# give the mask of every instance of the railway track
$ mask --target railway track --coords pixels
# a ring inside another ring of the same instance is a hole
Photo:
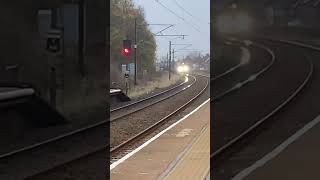
[[[263,126],[268,122],[268,120],[285,107],[299,95],[309,82],[313,74],[314,65],[312,61],[308,57],[304,56],[304,60],[306,63],[307,69],[304,74],[301,74],[302,80],[290,94],[283,98],[281,102],[271,110],[258,119],[252,124],[245,129],[241,133],[234,137],[229,140],[221,146],[215,149],[215,150],[211,155],[211,160],[216,162],[217,167],[224,161],[234,153],[236,149],[241,149],[242,146],[245,146],[247,140],[254,137],[258,134],[263,130]],[[306,48],[310,48],[314,50],[320,51],[320,48],[311,47],[311,46],[300,43],[287,41],[283,41],[271,39],[265,39],[262,41],[270,41],[279,43],[283,43],[295,46],[298,46]],[[276,58],[275,53],[273,56],[274,60]],[[249,83],[248,79],[245,83]]]
[[[181,87],[189,81],[185,81],[182,83],[169,89],[162,92],[143,99],[137,101],[132,103],[127,104],[123,106],[115,108],[111,110],[110,109],[111,114],[111,118],[110,121],[112,122],[118,120],[122,118],[130,115],[134,113],[142,110],[153,105],[170,98],[182,92],[188,88],[190,88],[196,81],[195,77],[193,76],[189,76],[195,80],[189,85],[183,88],[174,93],[163,98],[158,97],[163,96],[168,93]],[[244,64],[240,62],[239,63],[231,67],[227,70],[224,72],[217,75],[210,79],[212,83],[213,82],[217,80],[221,79],[239,68]],[[158,101],[154,99],[159,98]],[[141,107],[138,106],[142,103]],[[147,102],[150,101],[149,103]]]
[[[118,107],[114,108],[110,110],[111,116],[117,117],[115,116],[118,116],[114,113],[118,113],[120,111],[128,111],[128,109],[134,106],[136,106],[147,101],[151,101],[154,99],[164,95],[183,86],[184,85],[189,81],[186,80],[182,83],[181,83],[178,85],[166,90],[148,97],[144,98],[134,102]],[[231,67],[225,71],[209,79],[213,82],[222,78],[226,76],[239,68],[244,64],[240,62],[239,63]],[[173,94],[169,96],[163,98],[156,102],[151,102],[151,105],[159,102],[169,98],[175,95],[180,93],[187,88],[188,88],[194,84],[194,82],[188,86]],[[146,107],[148,107],[148,105],[146,105],[142,107],[135,110],[134,109],[135,112],[143,109]],[[114,121],[115,119],[119,119],[120,117],[115,118],[111,119],[111,121]],[[120,114],[132,114],[130,113],[126,113],[120,112]],[[195,80],[196,81],[194,76],[190,76]],[[126,115],[121,115],[121,117],[123,116],[125,116]]]
[[[108,121],[102,122],[64,134],[62,134],[56,137],[37,143],[0,155],[0,160],[1,168],[0,179],[23,179],[28,178],[56,167],[60,166],[76,159],[78,159],[91,153],[102,149],[106,150],[106,140],[107,136],[106,131]],[[25,165],[27,161],[28,166]],[[28,163],[32,161],[32,164]]]
[[[195,77],[191,75],[190,77],[194,79],[194,80],[191,84],[172,94],[156,101],[152,102],[154,99],[164,95],[172,91],[182,87],[184,85],[189,81],[187,80],[186,80],[182,83],[169,89],[156,94],[142,99],[135,102],[124,105],[110,110],[111,116],[114,117],[110,119],[111,122],[120,119],[120,118],[141,110],[154,104],[158,103],[167,99],[182,92],[193,85],[196,81]],[[243,65],[240,61],[239,63],[231,67],[227,70],[224,72],[217,75],[210,79],[212,83],[213,82],[222,78],[226,76],[239,68]],[[137,106],[142,103],[146,103],[146,105],[142,105],[144,106],[137,108],[133,106]],[[129,108],[132,108],[132,107],[136,108],[133,111]],[[146,102],[148,101],[152,101],[148,104]],[[125,111],[126,112],[121,112],[121,111]],[[120,114],[122,115],[118,115],[118,113]]]
[[[19,157],[26,157],[28,153],[35,154],[41,152],[41,149],[60,149],[64,145],[59,144],[64,141],[68,141],[70,140],[74,142],[82,141],[85,135],[82,134],[87,134],[87,137],[92,137],[91,133],[100,131],[103,132],[103,130],[98,130],[105,128],[105,126],[110,120],[105,120],[100,122],[99,122],[74,131],[62,134],[53,138],[48,139],[44,141],[32,144],[32,145],[17,149],[13,151],[0,155],[0,161],[5,162],[10,162],[8,167],[4,171],[8,170],[7,176],[3,177],[9,177],[10,172],[14,172],[14,164],[18,162]],[[32,171],[21,173],[17,179],[31,177],[38,174],[60,166],[67,163],[72,162],[94,153],[100,152],[109,148],[104,143],[100,143],[100,144],[83,151],[83,152],[74,154],[60,162],[56,162],[48,166],[43,166],[42,168]],[[194,97],[182,106],[177,109],[162,119],[157,123],[151,126],[143,132],[124,143],[115,148],[113,148],[111,152],[119,152],[118,150],[127,145],[124,145],[135,141],[155,129],[168,119],[183,109],[192,102],[205,91],[208,86],[209,82],[208,80],[205,87]],[[185,82],[158,94],[152,96],[124,106],[116,108],[111,110],[111,112],[118,112],[129,107],[132,107],[155,98],[177,89],[187,83]],[[149,104],[150,106],[156,104],[182,92],[193,85],[197,81],[195,80],[192,84],[167,97]],[[69,153],[73,151],[70,145],[63,150],[64,151]],[[218,79],[231,72],[231,71],[224,73],[217,78]],[[135,110],[133,112],[137,112],[145,108],[143,107]],[[62,152],[60,157],[65,157]],[[100,135],[100,139],[104,135]],[[22,166],[18,168],[24,169]],[[92,135],[98,137],[98,135]],[[14,159],[12,161],[9,159]]]
[[[112,159],[111,158],[111,163],[115,162],[116,161],[133,150],[136,145],[131,145],[135,143],[133,142],[141,141],[141,139],[144,139],[145,134],[149,133],[153,130],[160,124],[165,121],[178,111],[186,106],[190,103],[203,92],[206,88],[208,84],[209,83],[207,83],[205,88],[194,98],[188,102],[183,105],[175,111],[148,128],[142,131],[141,132],[116,146],[111,149]],[[224,72],[210,79],[212,83],[213,82],[217,80],[219,80],[236,70],[242,66],[243,65],[241,62],[236,65],[230,68]],[[142,140],[142,142],[144,141],[146,140]],[[131,114],[130,112],[129,115]]]
[[[132,114],[145,109],[161,102],[181,93],[191,87],[195,84],[197,80],[195,76],[191,75],[187,75],[185,78],[187,79],[182,83],[176,86],[165,91],[146,98],[140,100],[136,102],[131,103],[112,110],[111,111],[110,118],[111,116],[110,121],[113,122],[121,119],[131,115]],[[185,85],[188,81],[189,83],[189,77],[193,79],[193,81],[188,85],[184,87],[182,86]],[[173,90],[177,90],[175,91],[173,92]]]
[[[216,159],[218,159],[225,155],[234,148],[238,144],[249,136],[251,136],[255,133],[256,129],[260,127],[272,116],[284,107],[293,100],[306,85],[309,81],[312,75],[313,71],[313,65],[311,61],[308,61],[309,63],[310,70],[302,84],[282,103],[275,109],[267,115],[262,118],[249,128],[240,135],[230,141],[224,146],[215,151],[212,155],[211,153],[211,158]],[[113,162],[126,154],[130,152],[137,146],[136,143],[138,142],[142,142],[146,140],[148,134],[149,134],[159,127],[161,123],[159,120],[159,124],[155,124],[155,127],[150,127],[150,129],[146,129],[146,132],[142,132],[134,137],[133,137],[118,147],[113,147],[115,148],[111,149],[111,154],[115,154],[112,158],[114,159],[110,161]],[[234,91],[242,87],[250,82],[248,78],[247,80],[243,81],[243,83],[239,88],[232,90]],[[106,150],[106,147],[103,147],[99,150]],[[269,67],[268,68],[259,74],[260,75],[267,70]],[[166,121],[164,119],[164,118],[160,120]],[[254,77],[257,78],[258,76]]]
[[[105,120],[77,130],[62,134],[58,136],[21,148],[0,155],[0,163],[5,168],[1,168],[4,173],[0,173],[0,179],[22,179],[34,176],[68,163],[82,158],[91,154],[103,151],[107,151],[109,149],[106,144],[107,135],[105,130],[108,126],[109,120]],[[29,162],[33,161],[33,166],[23,166],[20,161]],[[17,174],[15,173],[18,169],[22,173]],[[36,155],[32,157],[29,155],[31,154]],[[37,157],[37,159],[33,158]]]
[[[224,77],[238,69],[244,64],[239,60],[239,63],[236,64],[228,68],[228,69],[221,73],[212,77],[210,77],[210,79],[212,82],[220,79]],[[228,45],[232,45],[230,44],[228,43]]]
[[[135,139],[132,138],[131,144],[126,144],[125,147],[125,152],[129,154],[130,148],[134,149],[137,145],[137,141],[142,141],[148,140],[150,136],[153,136],[153,133],[157,133],[158,129],[161,125],[160,121],[158,125],[155,124],[154,127],[151,127],[147,130],[139,135],[135,136]],[[34,176],[30,179],[36,178],[34,179],[38,179],[51,178],[51,176],[58,176],[53,172],[58,172],[58,174],[63,174],[57,177],[66,176],[67,176],[63,167],[57,167],[47,172],[41,173]],[[67,163],[67,166],[71,166],[71,167],[76,169],[77,168],[77,164],[86,164],[85,162],[89,161],[87,160],[81,160],[91,158],[92,154],[100,154],[104,152],[106,152],[107,148],[109,149],[109,147],[105,147],[93,153],[89,154],[88,154],[80,158],[74,160]],[[193,97],[192,100],[189,100],[189,103],[193,102],[197,99],[198,99],[201,94],[206,90],[209,84],[209,80],[207,80],[206,87],[200,92],[198,92],[197,97]],[[163,120],[172,116],[183,109],[184,109],[190,104],[185,104],[185,107],[180,107],[180,109],[176,109],[176,110],[166,117],[161,120]],[[71,170],[73,172],[77,172],[72,170]],[[80,180],[83,177],[81,176]],[[129,142],[130,141],[126,142],[129,143]]]
[[[220,90],[217,94],[213,92],[211,96],[213,96],[211,99],[212,102],[218,101],[224,97],[225,96],[237,90],[258,78],[260,76],[264,73],[271,68],[271,67],[275,62],[275,55],[273,51],[266,47],[260,44],[254,43],[252,43],[251,46],[265,50],[270,56],[271,58],[269,59],[271,59],[268,64],[257,72],[252,73],[247,79],[239,81],[234,85],[233,86],[225,90],[221,91]],[[243,64],[240,63],[226,72],[229,72],[218,78],[222,78],[227,75],[240,68]],[[241,44],[241,41],[237,41],[235,42],[240,42]]]
[[[209,78],[207,77],[201,77],[207,80],[201,82],[204,84],[201,88],[193,97],[177,107],[172,111],[168,114],[167,114],[163,117],[160,118],[150,126],[136,134],[128,139],[113,147],[112,147],[110,151],[111,155],[111,168],[113,168],[115,162],[126,155],[131,152],[140,144],[148,140],[148,135],[155,132],[158,129],[175,115],[184,109],[193,102],[208,88],[209,82]]]
[[[103,128],[106,128],[106,124],[110,122],[106,120],[68,133],[62,134],[53,138],[21,148],[11,152],[0,155],[0,161],[4,161],[8,162],[11,158],[15,160],[11,164],[11,168],[13,168],[13,163],[17,160],[17,156],[24,156],[29,153],[33,153],[41,150],[42,148],[57,149],[61,148],[60,142],[64,141],[68,141],[68,139],[74,139],[71,141],[79,141],[83,140],[83,134],[90,134],[93,132],[103,132]],[[111,153],[120,152],[125,147],[132,147],[133,142],[137,142],[140,138],[140,140],[147,134],[153,131],[168,119],[183,109],[195,100],[199,96],[203,93],[208,86],[209,82],[208,80],[205,87],[194,97],[174,111],[160,120],[160,121],[149,127],[149,128],[116,147],[111,150]],[[82,158],[90,154],[100,152],[108,149],[105,145],[105,143],[100,143],[100,145],[95,145],[95,147],[90,147],[90,150],[87,149],[80,153],[71,155],[69,158],[59,162],[59,163],[56,162],[48,166],[44,166],[38,170],[24,173],[21,173],[17,179],[33,176],[51,169],[62,165]],[[177,89],[186,83],[186,82],[178,85],[161,93],[154,95],[150,97],[118,108],[112,109],[111,112],[116,112],[136,105],[147,101],[165,94],[173,90]],[[241,66],[238,65],[221,74],[214,78],[214,80],[220,79],[233,71]],[[181,90],[171,95],[166,98],[156,101],[150,104],[152,105],[156,104],[182,92],[184,90]],[[71,145],[63,151],[72,152]],[[141,107],[137,109],[133,112],[137,112],[149,106]],[[127,148],[124,152],[129,152],[133,148]],[[103,137],[103,135],[94,135],[96,138]],[[187,88],[191,88],[191,85],[188,85]],[[7,172],[15,171],[11,169]],[[66,155],[61,155],[62,158]],[[197,81],[195,80],[192,85]]]
[[[201,90],[199,94],[198,94],[193,98],[184,104],[168,115],[163,118],[162,118],[157,122],[146,129],[137,134],[133,136],[127,140],[114,147],[110,150],[111,154],[111,163],[113,163],[120,159],[122,157],[131,152],[137,147],[136,142],[140,141],[140,144],[148,139],[149,138],[144,138],[151,132],[155,131],[161,124],[165,122],[172,116],[188,105],[193,101],[199,96],[200,96],[207,87],[209,83],[207,80],[206,86]],[[226,71],[218,75],[217,75],[213,78],[211,78],[211,82],[218,80],[226,76],[242,66],[242,64],[240,63],[230,68]],[[183,91],[178,91],[178,92],[168,97],[171,97]],[[153,103],[151,105],[157,104],[157,102],[163,101],[161,100],[160,101],[156,101],[156,103]],[[143,108],[138,110],[141,110],[147,107],[148,107],[148,105]],[[124,116],[127,116],[131,114],[132,113],[129,113]],[[164,100],[169,98],[167,98],[163,99]],[[117,118],[115,119],[119,119],[121,118]]]
[[[161,92],[153,95],[136,101],[131,103],[126,104],[122,106],[113,108],[114,109],[110,109],[110,113],[116,112],[124,109],[131,106],[144,102],[151,99],[162,95],[178,88],[182,86],[188,82],[187,78],[186,76],[186,80],[183,82],[175,86]]]

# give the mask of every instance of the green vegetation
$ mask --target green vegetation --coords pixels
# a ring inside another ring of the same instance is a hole
[[[156,48],[156,42],[154,37],[149,28],[145,19],[144,11],[142,7],[135,7],[134,3],[130,0],[111,0],[111,17],[110,21],[111,25],[110,30],[110,44],[111,48],[110,53],[110,63],[111,81],[115,81],[119,80],[120,72],[121,68],[121,64],[126,63],[130,63],[134,61],[133,51],[132,52],[130,57],[124,57],[121,53],[122,41],[127,38],[132,40],[132,50],[133,50],[134,38],[134,22],[136,18],[137,24],[137,33],[138,49],[137,53],[138,69],[138,73],[141,73],[144,69],[151,73],[154,69],[154,65]]]

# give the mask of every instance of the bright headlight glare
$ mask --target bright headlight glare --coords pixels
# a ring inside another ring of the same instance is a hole
[[[189,72],[189,67],[186,65],[181,65],[177,67],[177,71],[180,73],[184,73]]]
[[[177,70],[179,73],[183,72],[184,69],[183,66],[178,66]]]

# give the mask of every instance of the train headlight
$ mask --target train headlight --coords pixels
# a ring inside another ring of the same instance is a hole
[[[184,70],[183,66],[178,66],[177,71],[180,73],[182,73]]]
[[[189,66],[185,65],[181,65],[177,67],[177,71],[180,73],[185,73],[189,72],[190,68],[189,70]]]

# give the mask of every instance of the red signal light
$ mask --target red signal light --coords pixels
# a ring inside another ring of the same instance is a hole
[[[130,56],[131,52],[131,40],[123,40],[122,54],[125,56]]]
[[[130,55],[130,50],[127,48],[125,48],[122,50],[123,54],[123,55],[128,56]]]

